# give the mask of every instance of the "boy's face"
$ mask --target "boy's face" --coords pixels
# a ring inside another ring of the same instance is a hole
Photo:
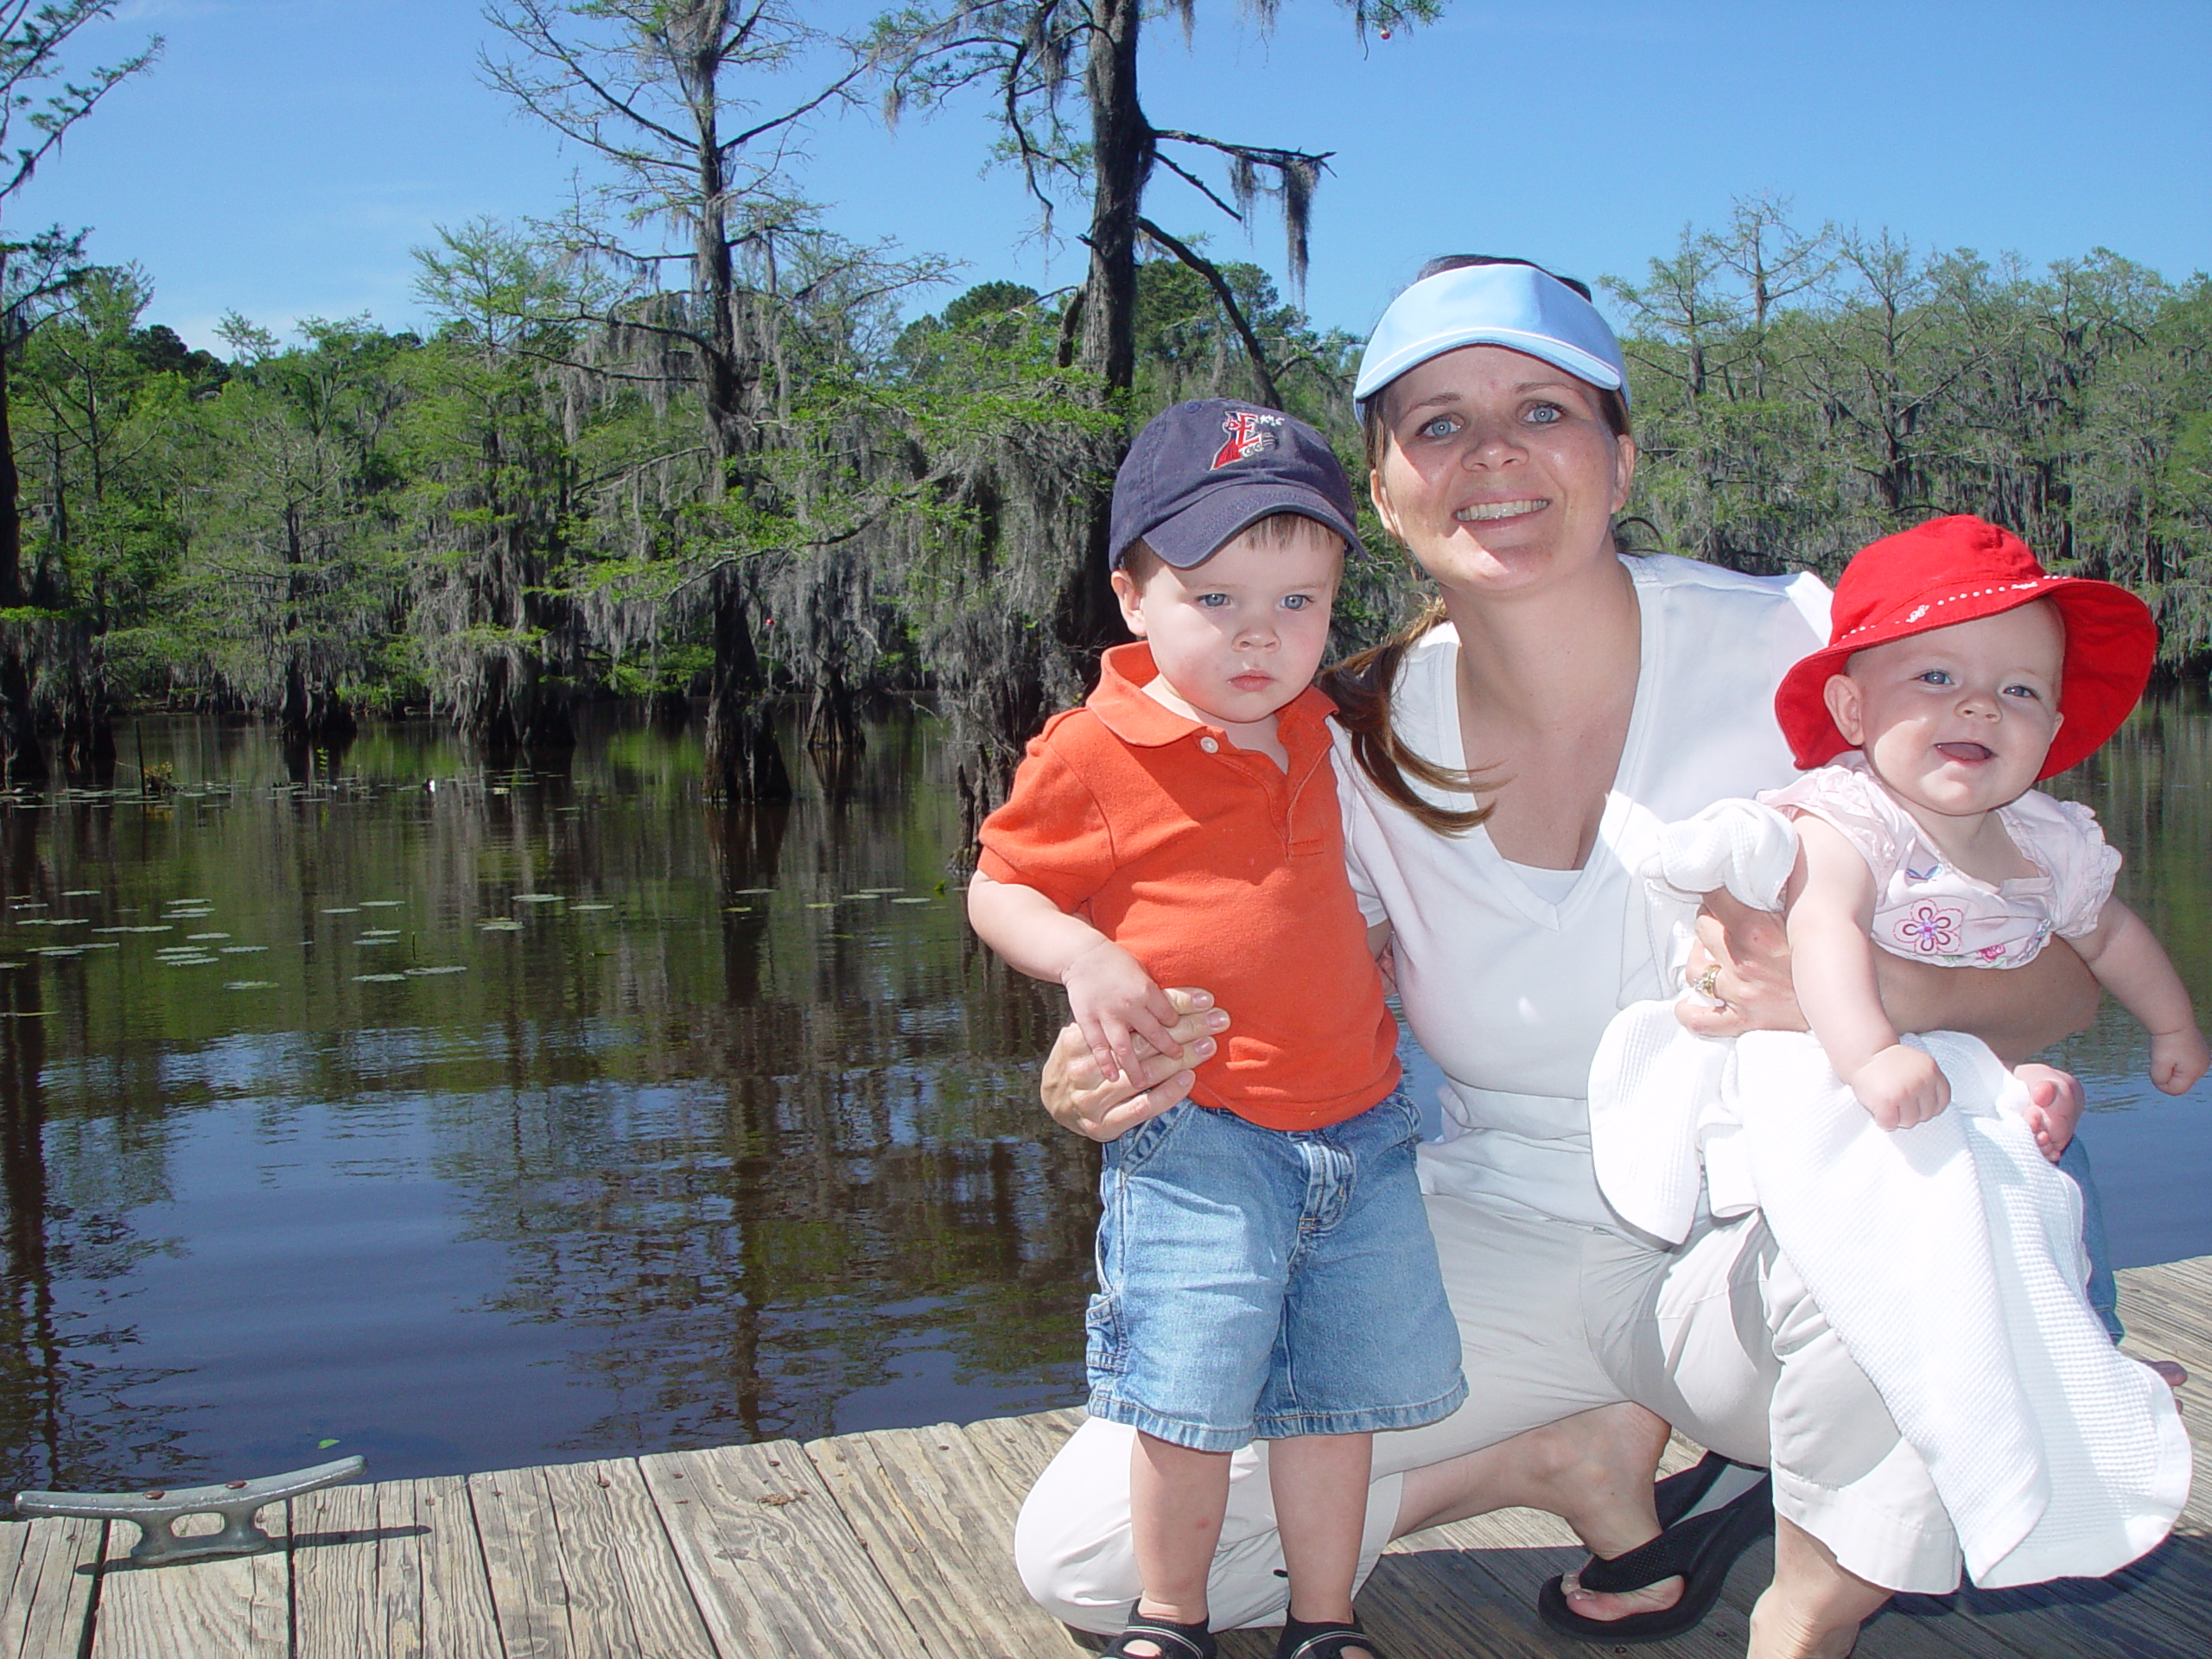
[[[1300,520],[1301,530],[1289,540],[1260,542],[1249,532],[1231,539],[1200,565],[1180,570],[1153,560],[1141,584],[1126,569],[1113,572],[1113,584],[1129,630],[1149,642],[1159,673],[1153,694],[1170,707],[1230,732],[1267,721],[1311,683],[1326,650],[1332,601],[1340,573],[1343,543],[1335,533],[1312,521]]]
[[[2008,804],[2034,785],[2061,723],[2058,699],[2065,647],[2063,626],[2054,607],[2039,601],[2011,611],[1893,641],[1858,652],[1827,685],[1828,707],[1842,734],[1866,754],[1875,774],[1903,799],[1944,816],[1969,816]]]

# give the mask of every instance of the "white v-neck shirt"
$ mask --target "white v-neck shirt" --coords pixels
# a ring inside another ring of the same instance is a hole
[[[1580,873],[1524,870],[1502,857],[1482,827],[1457,838],[1437,835],[1373,790],[1338,731],[1335,762],[1344,804],[1348,869],[1364,915],[1392,923],[1400,1001],[1416,1039],[1446,1076],[1444,1139],[1422,1147],[1422,1181],[1429,1190],[1493,1199],[1565,1221],[1624,1231],[1599,1194],[1591,1162],[1586,1099],[1588,1067],[1605,1024],[1629,1002],[1665,995],[1637,872],[1658,830],[1721,798],[1779,786],[1796,775],[1771,711],[1774,691],[1788,667],[1827,642],[1828,593],[1815,577],[1754,578],[1669,556],[1626,559],[1641,613],[1641,663],[1630,728],[1592,854]],[[1457,634],[1447,624],[1433,630],[1406,653],[1393,699],[1396,732],[1415,752],[1454,769],[1464,764],[1456,693]],[[1437,804],[1465,809],[1471,797],[1415,786]]]

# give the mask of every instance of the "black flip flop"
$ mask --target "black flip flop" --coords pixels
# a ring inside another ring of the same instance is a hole
[[[1306,1622],[1287,1618],[1277,1644],[1275,1659],[1344,1659],[1345,1649],[1357,1649],[1378,1659],[1387,1659],[1381,1648],[1362,1629],[1356,1618],[1349,1624]]]
[[[1549,1627],[1592,1643],[1624,1645],[1663,1641],[1681,1634],[1702,1621],[1722,1591],[1730,1568],[1745,1549],[1773,1529],[1771,1482],[1766,1478],[1728,1503],[1682,1519],[1727,1468],[1726,1461],[1711,1453],[1699,1465],[1659,1484],[1655,1491],[1664,1530],[1656,1538],[1616,1558],[1592,1558],[1578,1576],[1584,1588],[1612,1595],[1639,1589],[1673,1575],[1686,1580],[1681,1598],[1672,1607],[1602,1621],[1575,1613],[1567,1601],[1560,1576],[1548,1580],[1539,1592],[1536,1611]]]
[[[1148,1643],[1156,1649],[1156,1659],[1217,1659],[1217,1642],[1205,1623],[1179,1624],[1141,1614],[1133,1608],[1125,1626],[1102,1651],[1100,1659],[1138,1659],[1129,1652],[1129,1643],[1139,1641]]]

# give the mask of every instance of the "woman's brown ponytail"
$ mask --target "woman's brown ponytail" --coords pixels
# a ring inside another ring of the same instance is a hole
[[[1400,665],[1410,647],[1446,618],[1441,598],[1433,600],[1419,616],[1383,645],[1352,656],[1320,676],[1319,687],[1338,704],[1337,720],[1351,736],[1353,754],[1363,773],[1382,794],[1432,830],[1450,836],[1464,835],[1484,821],[1491,809],[1486,804],[1461,810],[1437,806],[1418,793],[1408,776],[1433,789],[1472,792],[1475,775],[1414,753],[1397,734],[1390,712]]]

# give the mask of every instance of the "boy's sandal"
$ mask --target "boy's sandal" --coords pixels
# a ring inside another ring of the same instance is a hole
[[[1537,1598],[1538,1616],[1553,1629],[1595,1643],[1621,1645],[1662,1641],[1681,1634],[1700,1624],[1718,1599],[1732,1566],[1743,1551],[1772,1531],[1771,1479],[1764,1478],[1737,1498],[1704,1513],[1687,1515],[1728,1465],[1714,1453],[1700,1465],[1658,1484],[1662,1533],[1636,1549],[1610,1559],[1592,1558],[1578,1574],[1582,1587],[1603,1594],[1625,1593],[1677,1575],[1684,1580],[1683,1593],[1672,1607],[1603,1621],[1576,1613],[1567,1601],[1560,1576],[1546,1581]]]
[[[1356,1618],[1350,1623],[1309,1622],[1287,1618],[1277,1647],[1275,1659],[1344,1659],[1347,1649],[1357,1649],[1376,1659],[1388,1659],[1372,1638],[1362,1630]]]
[[[1102,1659],[1217,1659],[1217,1644],[1205,1623],[1179,1624],[1139,1613],[1134,1607],[1122,1630],[1102,1650]],[[1151,1656],[1131,1652],[1130,1643],[1150,1643],[1154,1651]]]

